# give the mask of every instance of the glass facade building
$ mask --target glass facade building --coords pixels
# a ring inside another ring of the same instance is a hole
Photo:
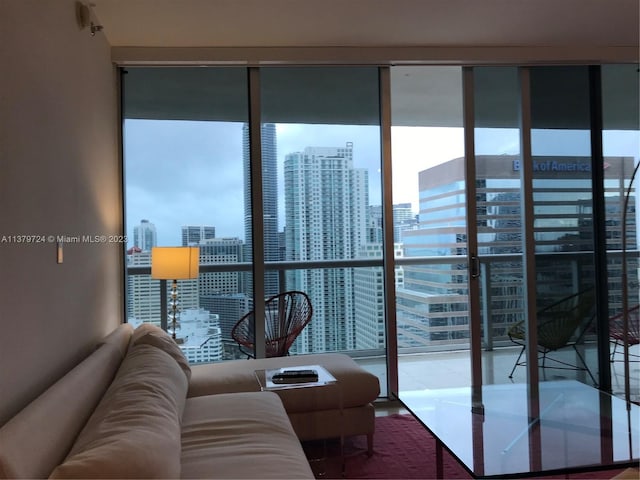
[[[538,300],[542,306],[555,299],[592,286],[593,268],[591,262],[584,262],[578,252],[593,252],[593,223],[591,164],[590,157],[534,157],[533,171],[538,172],[533,187],[534,209],[534,234],[541,259],[537,264],[537,272],[540,286]],[[439,344],[462,344],[469,339],[468,293],[466,265],[453,265],[405,268],[404,287],[397,290],[397,310],[399,342],[401,347],[426,347]],[[420,172],[420,211],[418,228],[403,233],[404,257],[466,255],[466,243],[464,158],[458,158]],[[478,236],[478,251],[480,256],[498,258],[502,254],[522,254],[522,230],[520,172],[520,157],[507,155],[494,156],[480,155],[476,157],[476,185]],[[490,312],[494,340],[505,340],[507,327],[524,318],[522,265],[520,261],[494,263],[489,283],[492,302]],[[604,173],[606,189],[606,206],[610,219],[607,223],[607,239],[613,249],[619,249],[622,225],[618,219],[625,198],[620,193],[630,181],[634,166],[634,157],[606,157]],[[609,284],[610,308],[615,311],[620,310],[620,283],[612,280]],[[627,231],[631,239],[630,248],[636,250],[636,228],[633,222]],[[577,254],[568,260],[558,260],[561,253]],[[608,262],[612,268],[621,261],[613,258]],[[637,261],[632,261],[633,268],[637,271]]]

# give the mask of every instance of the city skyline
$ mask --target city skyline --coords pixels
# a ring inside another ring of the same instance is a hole
[[[213,225],[217,236],[245,238],[244,212],[243,131],[244,123],[165,121],[126,120],[125,159],[127,198],[127,234],[132,238],[132,228],[143,219],[148,219],[156,225],[159,246],[180,245],[180,238],[174,229],[183,225]],[[279,206],[284,206],[284,192],[282,167],[285,154],[302,151],[308,146],[342,145],[353,140],[355,147],[355,162],[370,171],[370,177],[377,177],[377,194],[372,195],[380,200],[380,155],[378,143],[379,128],[368,126],[276,125],[277,148],[277,197]],[[189,157],[189,162],[158,162],[157,158],[169,158],[175,152],[176,157]],[[281,232],[284,225],[284,208],[279,208],[277,230]],[[300,128],[304,129],[305,135],[300,135]],[[369,155],[375,155],[371,161]]]
[[[370,232],[371,227],[382,229],[378,211],[368,203],[367,170],[353,167],[353,145],[349,142],[342,147],[309,147],[286,156],[285,180],[288,185],[285,212],[289,227],[285,232],[285,260],[317,261],[382,256],[382,236]],[[379,268],[352,269],[316,269],[286,272],[286,288],[305,291],[314,299],[323,299],[315,311],[316,322],[306,329],[293,351],[303,353],[368,346],[373,348],[384,340],[383,319],[384,313],[378,300],[384,293]],[[399,340],[409,330],[414,339],[410,345],[400,342],[401,346],[425,346],[433,342],[463,341],[467,337],[468,322],[465,273],[457,268],[440,270],[430,285],[440,285],[433,292],[425,286],[422,272],[404,274],[403,286],[397,289],[399,327]],[[425,248],[437,247],[436,256],[465,255],[465,213],[460,195],[464,158],[458,157],[445,164],[421,172],[421,197],[434,200],[423,205],[422,224],[413,225],[404,248],[399,245],[405,257],[426,255]],[[554,220],[557,233],[538,239],[553,251],[566,251],[563,239],[570,235],[573,243],[587,245],[589,227],[584,222],[590,214],[581,210],[590,199],[590,157],[564,156],[533,159],[541,166],[539,176],[552,182],[541,190],[548,190],[560,208],[547,211],[564,219]],[[519,227],[518,206],[519,165],[517,156],[494,155],[477,158],[481,161],[478,172],[479,193],[489,188],[483,208],[487,230],[478,239],[492,247],[485,254],[504,253],[501,249],[517,252],[521,246],[520,236],[512,230]],[[202,273],[199,282],[210,281],[213,291],[201,284],[197,302],[209,295],[213,303],[219,295],[243,294],[251,298],[250,289],[238,281],[242,274]],[[606,177],[616,180],[616,185],[608,184],[609,192],[619,192],[625,175],[630,174],[633,157],[606,157]],[[201,239],[201,244],[235,249],[235,258],[221,257],[223,252],[211,251],[211,259],[204,258],[205,252],[201,250],[201,263],[241,261],[241,239],[234,237],[237,246],[225,245],[231,239],[217,238]],[[403,298],[412,304],[417,297],[432,310],[420,321],[412,306],[410,317],[405,315]],[[135,279],[139,286],[141,301],[154,310],[156,301],[149,302],[150,279]],[[407,221],[406,204],[397,204],[399,214],[393,224]],[[145,219],[138,229],[155,231],[153,224]],[[517,274],[509,288],[519,288],[521,276]],[[206,227],[191,225],[190,230],[203,233]],[[450,205],[449,209],[443,209],[446,190]],[[220,290],[221,281],[233,288],[224,291]],[[511,323],[518,314],[517,310],[505,320]],[[567,223],[568,207],[575,221]],[[620,160],[625,160],[626,168],[621,169]],[[421,341],[416,340],[415,332],[420,332]],[[221,277],[237,275],[237,280]],[[512,303],[518,298],[509,296],[508,301]],[[557,171],[545,166],[558,165]],[[492,202],[503,206],[494,209]],[[366,249],[376,244],[377,249]],[[547,221],[546,229],[553,225]]]
[[[190,224],[215,226],[217,236],[244,238],[244,204],[242,123],[153,120],[128,120],[125,124],[126,232],[129,237],[128,248],[132,247],[133,229],[142,219],[149,219],[157,226],[159,246],[181,245],[179,227]],[[284,194],[282,168],[286,154],[303,151],[307,146],[324,146],[343,145],[349,141],[354,143],[354,166],[368,169],[370,180],[370,206],[381,205],[381,195],[379,128],[370,126],[275,124],[277,137],[278,231],[282,231],[284,224]],[[414,213],[418,213],[418,176],[420,171],[464,155],[463,129],[438,127],[392,127],[393,204],[411,203]],[[533,131],[533,155],[591,155],[588,131]],[[519,154],[519,134],[517,129],[476,129],[476,154]],[[606,131],[603,138],[604,153],[608,156],[628,156],[630,152],[637,152],[636,162],[640,156],[640,136],[634,131]],[[180,162],[171,162],[171,158],[184,159]]]

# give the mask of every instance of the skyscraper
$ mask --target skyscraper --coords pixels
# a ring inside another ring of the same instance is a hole
[[[241,353],[236,342],[232,340],[231,333],[233,326],[237,323],[239,319],[252,309],[252,300],[244,293],[237,293],[233,294],[210,294],[199,297],[202,308],[210,312],[215,312],[219,320],[219,326],[221,330],[221,341],[223,346],[225,359],[238,358],[245,358],[246,356]]]
[[[291,153],[285,156],[284,174],[285,184],[286,252],[287,260],[335,260],[357,258],[361,245],[367,243],[368,171],[353,167],[353,144],[349,141],[345,147],[308,147],[302,152]],[[314,305],[313,321],[305,328],[295,345],[299,353],[353,349],[355,344],[353,268],[333,268],[329,269],[295,270],[287,273],[287,288],[306,291]]]
[[[278,230],[278,206],[276,129],[275,124],[266,123],[262,125],[261,132],[262,164],[262,184],[263,198],[262,202],[263,214],[264,257],[267,262],[280,260]],[[243,127],[243,153],[244,175],[245,247],[246,251],[245,258],[247,262],[253,260],[252,241],[253,237],[251,225],[252,218],[250,160],[250,150],[249,127],[247,123]],[[279,288],[277,272],[265,272],[265,295],[269,296],[278,293]],[[251,282],[247,282],[249,295],[253,290]]]
[[[160,291],[157,280],[152,279],[150,275],[127,275],[127,313],[129,321],[132,319],[136,319],[141,322],[151,322],[159,326],[160,324]],[[134,246],[127,251],[127,266],[151,266],[151,251],[143,251],[141,247]]]
[[[394,243],[398,243],[402,242],[402,231],[408,230],[417,226],[417,220],[416,216],[413,212],[411,203],[393,204],[394,237]]]
[[[215,226],[195,225],[188,225],[186,226],[182,226],[182,246],[199,245],[203,240],[215,238]]]
[[[145,219],[141,220],[140,225],[134,227],[134,247],[137,247],[146,252],[151,252],[152,247],[157,246],[157,237],[156,228],[154,224]]]
[[[393,221],[394,243],[401,243],[401,233],[405,230],[413,229],[417,224],[417,220],[416,216],[413,212],[411,203],[393,204]],[[370,242],[382,243],[383,239],[383,214],[381,205],[373,205],[369,207],[369,228],[368,237]]]
[[[403,232],[404,256],[458,256],[461,260],[445,264],[405,267],[405,285],[396,290],[398,341],[400,347],[432,346],[469,342],[469,304],[466,257],[467,241],[465,196],[464,158],[457,158],[419,173],[421,207],[419,226]],[[589,286],[595,274],[591,255],[556,255],[561,252],[590,252],[594,251],[591,157],[535,156],[533,160],[534,175],[534,219],[536,288],[539,301],[545,302]],[[521,202],[520,161],[518,157],[507,155],[476,155],[476,205],[478,232],[478,253],[488,259],[494,255],[523,253]],[[490,265],[490,283],[485,296],[490,295],[492,332],[498,336],[512,323],[523,318],[524,274],[522,261],[495,259]],[[622,194],[633,169],[633,157],[605,157],[606,219],[607,248],[614,250],[620,249]],[[620,306],[620,260],[613,257],[608,260],[609,284],[609,307],[614,310]],[[635,248],[636,229],[635,217],[627,223],[629,247]],[[630,267],[637,268],[637,260],[632,260]]]
[[[221,238],[204,239],[200,244],[199,251],[201,265],[208,265],[218,263],[238,263],[243,261],[243,241],[237,237]],[[208,295],[235,294],[244,291],[241,272],[200,272],[199,279],[200,296]]]

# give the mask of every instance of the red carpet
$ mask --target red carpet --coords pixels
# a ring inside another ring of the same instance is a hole
[[[312,467],[318,467],[322,470],[326,470],[324,478],[371,479],[436,479],[435,452],[435,439],[410,415],[391,415],[376,418],[376,431],[374,441],[374,455],[370,458],[366,456],[366,440],[364,436],[347,438],[345,442],[346,475],[341,478],[337,442],[328,445],[328,457],[326,462],[312,463]],[[472,478],[466,471],[448,452],[444,451],[443,460],[445,479],[468,479]],[[610,479],[625,469],[557,476],[541,477],[542,478],[599,479]],[[323,463],[325,468],[320,467]]]

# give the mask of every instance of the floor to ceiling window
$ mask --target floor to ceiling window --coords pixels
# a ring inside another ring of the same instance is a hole
[[[292,353],[315,353],[331,351],[384,350],[385,334],[382,273],[381,159],[378,72],[377,68],[329,67],[275,67],[260,69],[261,129],[273,131],[273,148],[262,141],[262,155],[265,261],[293,261],[282,273],[283,285],[278,282],[278,272],[265,271],[265,290],[302,290],[310,296],[314,311],[312,320],[293,345]],[[334,263],[358,259],[377,259],[378,266],[356,266],[340,267]],[[271,226],[272,219],[278,219],[278,229]],[[278,242],[279,231],[283,241]]]
[[[513,326],[544,315],[536,313],[571,295],[598,290],[599,267],[606,266],[608,310],[579,331],[579,347],[557,357],[570,365],[540,369],[541,381],[568,377],[598,385],[609,349],[603,325],[622,310],[621,218],[625,196],[631,199],[626,215],[627,285],[631,307],[638,303],[635,189],[626,192],[639,151],[637,108],[629,107],[637,81],[636,66],[602,66],[603,129],[602,189],[599,193],[593,135],[594,69],[589,67],[471,67],[445,66],[351,67],[131,67],[123,73],[125,196],[127,230],[127,301],[129,321],[162,323],[159,282],[150,278],[151,246],[200,246],[200,278],[180,281],[182,347],[193,361],[218,361],[242,357],[230,334],[234,323],[263,297],[287,290],[302,290],[312,298],[314,317],[290,350],[292,354],[345,351],[380,377],[383,396],[403,390],[529,381],[527,365],[516,365],[520,349],[511,336]],[[614,389],[623,390],[624,379],[615,376],[620,362],[610,362]],[[397,357],[397,370],[387,376],[386,355]],[[609,251],[604,263],[597,241],[599,231]],[[589,294],[582,303],[602,304]],[[390,107],[389,121],[385,119],[385,101]],[[386,303],[390,288],[396,301]],[[530,108],[523,114],[523,94]],[[385,134],[392,148],[385,154]]]
[[[257,299],[296,289],[309,295],[313,308],[313,318],[290,349],[291,354],[338,352],[385,359],[386,340],[382,240],[381,136],[379,102],[379,76],[377,68],[329,67],[247,69],[243,68],[164,68],[129,68],[123,76],[124,107],[124,149],[127,225],[133,234],[127,252],[128,271],[128,321],[162,323],[159,281],[148,277],[152,246],[195,245],[200,247],[199,279],[179,281],[181,346],[192,361],[219,361],[243,356],[230,335],[234,324],[242,315],[257,306]],[[382,379],[382,391],[386,394],[384,359],[371,366]],[[265,281],[253,282],[253,274]]]
[[[127,266],[133,268],[150,269],[152,247],[198,245],[200,249],[200,274],[198,279],[178,281],[180,317],[178,337],[190,361],[215,361],[236,356],[238,351],[230,335],[232,326],[253,304],[245,286],[252,281],[248,271],[206,271],[212,265],[242,263],[251,255],[251,245],[246,243],[244,196],[251,186],[243,180],[243,128],[248,119],[247,80],[245,69],[233,68],[130,68],[123,74],[123,138],[126,218],[129,243],[127,247]],[[129,274],[127,278],[127,320],[134,325],[143,322],[161,323],[160,281],[151,279],[148,272],[140,275]]]

